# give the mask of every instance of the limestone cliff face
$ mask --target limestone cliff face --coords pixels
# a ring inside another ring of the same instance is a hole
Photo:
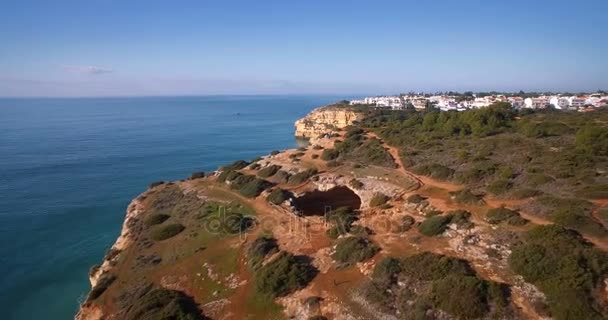
[[[356,121],[361,121],[364,117],[365,114],[344,108],[323,107],[314,110],[305,117],[296,121],[295,124],[295,134],[297,137],[312,138],[335,130],[340,129],[352,124]]]

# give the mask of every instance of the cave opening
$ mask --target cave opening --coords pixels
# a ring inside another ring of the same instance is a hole
[[[338,186],[326,191],[315,190],[307,193],[295,199],[294,202],[295,207],[305,216],[323,216],[327,210],[332,210],[341,207],[349,207],[354,210],[360,209],[361,205],[361,199],[350,188],[343,186]]]

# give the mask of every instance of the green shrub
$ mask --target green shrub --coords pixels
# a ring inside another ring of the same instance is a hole
[[[318,159],[319,157],[319,155],[317,154],[312,154],[311,157],[313,159]]]
[[[402,273],[417,280],[426,281],[438,280],[454,274],[467,275],[473,275],[473,272],[466,261],[442,255],[426,252],[425,252],[404,258],[401,262]]]
[[[264,179],[255,178],[245,184],[239,189],[239,193],[244,196],[250,198],[254,198],[258,196],[266,189],[272,186],[272,184]]]
[[[149,184],[149,189],[151,189],[164,184],[166,182],[162,181],[156,181],[158,182],[153,182]]]
[[[511,189],[513,185],[511,181],[502,179],[498,179],[500,180],[496,180],[489,184],[487,188],[488,192],[489,192],[495,195],[501,195],[505,193],[510,189]]]
[[[279,251],[279,248],[277,242],[273,237],[267,236],[260,236],[253,241],[248,250],[248,263],[251,268],[255,270],[260,268],[265,257],[273,254]]]
[[[366,164],[392,168],[396,167],[395,161],[388,151],[384,147],[378,139],[373,138],[366,141],[359,146],[353,145],[353,151],[339,151],[348,159]],[[342,150],[345,148],[338,148]]]
[[[601,319],[600,314],[593,305],[592,291],[608,270],[608,254],[590,246],[586,242],[580,235],[575,232],[556,225],[549,225],[545,226],[539,226],[527,232],[523,243],[514,247],[509,259],[509,265],[513,271],[523,276],[525,280],[532,283],[541,289],[546,295],[553,318],[558,319]]]
[[[287,172],[282,170],[279,170],[273,177],[275,180],[276,181],[280,183],[287,183],[291,175]]]
[[[326,163],[327,166],[331,168],[335,167],[339,167],[339,166],[343,165],[343,163],[339,161],[335,160],[331,160]]]
[[[433,284],[431,293],[434,304],[444,311],[463,319],[474,319],[482,316],[489,311],[488,305],[486,301],[487,291],[487,285],[485,281],[481,280],[474,276],[449,275],[445,278],[437,280]]]
[[[278,154],[281,152],[277,150],[272,150],[274,151],[270,151],[272,152],[269,154],[273,156]]]
[[[223,170],[218,177],[218,181],[221,182],[229,182],[237,178],[242,175],[240,172],[232,170]]]
[[[378,207],[383,205],[387,203],[390,198],[382,193],[376,192],[370,200],[370,206],[373,207]]]
[[[170,216],[166,214],[152,214],[144,220],[144,224],[147,226],[152,226],[160,224],[164,222],[168,219],[170,218]]]
[[[254,175],[249,175],[239,174],[237,177],[230,181],[230,188],[236,190],[238,190],[242,188],[249,183],[257,179]]]
[[[196,302],[182,292],[170,290],[163,288],[150,289],[141,296],[138,296],[136,302],[127,312],[125,318],[127,320],[159,320],[163,319],[188,320],[201,320],[206,319],[198,308]]]
[[[314,145],[313,148],[313,150],[319,150],[323,149],[323,147],[319,145]]]
[[[450,224],[456,224],[457,227],[461,229],[469,229],[473,227],[473,223],[470,220],[471,214],[469,211],[463,210],[455,210],[448,212],[448,215],[447,215],[450,219]]]
[[[402,218],[401,229],[401,231],[407,231],[411,229],[415,224],[416,222],[414,218],[408,215],[407,215]]]
[[[333,160],[339,157],[339,152],[334,149],[325,149],[321,154],[321,159],[327,161]]]
[[[217,228],[211,231],[216,231],[221,234],[232,235],[241,233],[247,230],[252,227],[253,223],[253,219],[250,217],[238,212],[229,212],[219,217],[219,220],[213,220],[213,222],[219,221],[219,225],[208,226],[210,227]]]
[[[450,193],[455,201],[458,203],[465,204],[470,204],[481,205],[485,203],[482,197],[478,195],[473,194],[470,189],[464,189],[459,191],[453,192]]]
[[[334,224],[335,230],[330,231],[328,234],[331,237],[335,239],[337,236],[345,234],[351,231],[351,228],[354,221],[356,221],[357,217],[353,210],[349,207],[339,207],[327,213],[325,217],[327,222]],[[334,237],[332,236],[337,235]]]
[[[162,226],[158,226],[151,230],[150,235],[151,238],[156,241],[162,241],[173,237],[182,232],[185,228],[183,225],[176,223]]]
[[[239,170],[244,168],[248,166],[249,164],[250,163],[244,160],[238,160],[229,165],[221,167],[220,170],[224,171]]]
[[[433,236],[441,234],[445,231],[447,227],[451,222],[451,216],[438,215],[425,219],[418,227],[419,232],[427,236]]]
[[[313,279],[316,274],[316,270],[306,261],[291,254],[286,252],[281,252],[276,258],[260,268],[255,275],[255,285],[256,289],[259,293],[273,297],[277,297],[284,296],[296,290],[303,288]]]
[[[374,282],[380,283],[385,285],[389,284],[393,284],[397,282],[397,276],[402,270],[401,262],[393,257],[382,258],[384,259],[377,263],[372,273],[371,277]]]
[[[608,184],[603,184],[599,185],[588,185],[583,187],[579,190],[575,194],[583,198],[592,199],[604,199],[608,198]]]
[[[261,166],[260,164],[256,162],[257,163],[253,163],[248,167],[252,170],[258,170]]]
[[[317,169],[307,169],[309,170],[302,171],[288,178],[288,183],[293,184],[300,184],[304,182],[317,173]]]
[[[364,184],[361,181],[354,178],[350,180],[349,183],[350,186],[355,189],[359,189],[363,188]]]
[[[189,179],[193,180],[196,179],[203,178],[205,177],[205,173],[201,171],[197,172],[192,173]]]
[[[415,173],[431,177],[437,179],[443,180],[447,180],[451,178],[454,174],[454,170],[450,168],[436,163],[430,164],[425,164],[413,167],[412,169]]]
[[[292,194],[288,191],[278,188],[276,188],[269,194],[267,200],[270,202],[274,204],[279,205],[283,203],[290,198],[291,198]]]
[[[541,195],[542,195],[542,192],[534,189],[526,188],[522,188],[524,189],[518,189],[513,191],[512,193],[512,197],[516,199],[524,199],[534,197]]]
[[[576,211],[570,208],[560,208],[553,212],[551,217],[554,222],[565,227],[573,229],[585,234],[597,237],[604,237],[608,235],[608,231],[603,226],[603,225],[595,221],[592,217],[585,215],[579,211]]]
[[[408,197],[406,201],[410,203],[419,204],[426,200],[426,198],[418,194],[413,194]]]
[[[104,272],[99,278],[96,285],[92,288],[87,298],[87,300],[94,300],[100,297],[117,278],[116,276],[107,272]]]
[[[332,256],[340,265],[342,267],[350,266],[358,262],[364,261],[372,257],[380,250],[378,246],[371,242],[368,238],[356,236],[352,236],[341,239],[336,246],[335,251]]]
[[[488,210],[486,217],[486,221],[491,224],[499,224],[505,222],[511,225],[525,225],[528,221],[520,216],[518,212],[504,207],[499,208],[495,208]]]
[[[262,169],[257,173],[260,177],[265,178],[267,178],[274,175],[275,174],[281,169],[281,166],[275,165],[271,165]]]

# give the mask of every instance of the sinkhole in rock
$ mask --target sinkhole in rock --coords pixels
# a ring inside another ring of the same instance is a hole
[[[349,207],[354,210],[360,209],[361,204],[361,200],[350,188],[343,186],[338,186],[326,191],[315,190],[307,193],[295,199],[294,203],[296,208],[305,216],[309,216],[316,215],[321,216],[325,214],[326,210],[332,210],[341,207]]]

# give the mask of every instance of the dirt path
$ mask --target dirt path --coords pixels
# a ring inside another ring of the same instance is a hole
[[[398,171],[410,178],[419,183],[420,187],[427,186],[431,187],[435,187],[443,189],[450,191],[456,191],[462,189],[463,187],[458,185],[446,182],[440,181],[427,177],[416,174],[406,169],[401,159],[398,148],[389,145],[385,142],[376,134],[372,132],[367,132],[367,136],[373,138],[380,140],[384,148],[386,148],[391,156],[394,158],[398,167]]]

